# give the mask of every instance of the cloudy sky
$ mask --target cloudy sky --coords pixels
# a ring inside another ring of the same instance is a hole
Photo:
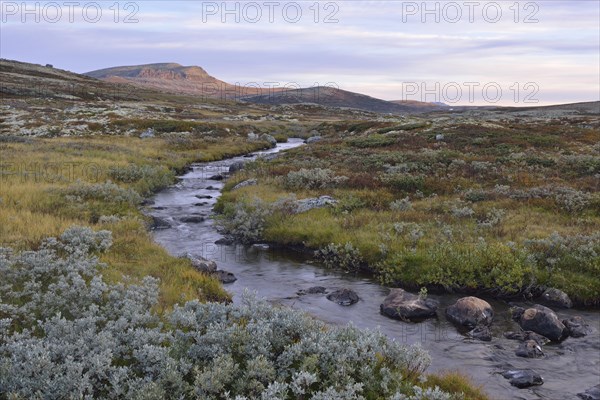
[[[453,104],[488,104],[521,105],[537,101],[542,104],[598,100],[600,96],[600,0],[496,1],[313,1],[241,1],[213,2],[191,1],[99,1],[95,2],[59,0],[55,2],[35,2],[1,1],[0,57],[44,64],[77,72],[83,72],[114,66],[167,62],[202,66],[213,76],[231,83],[270,85],[275,82],[282,86],[296,83],[302,86],[334,84],[342,88],[389,100],[399,99],[437,101]]]

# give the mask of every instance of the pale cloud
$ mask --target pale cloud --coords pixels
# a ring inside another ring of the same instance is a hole
[[[520,2],[537,4],[536,24],[515,23],[508,7],[515,2],[495,2],[502,5],[503,18],[496,23],[488,23],[480,15],[471,23],[464,17],[455,24],[444,21],[422,23],[418,15],[403,19],[403,6],[422,2],[356,1],[336,2],[338,23],[330,24],[321,23],[327,11],[320,8],[319,23],[313,22],[312,2],[302,2],[303,18],[297,23],[288,23],[279,15],[272,24],[264,20],[254,24],[247,21],[222,23],[219,15],[203,16],[201,2],[166,1],[138,2],[139,8],[135,16],[140,21],[134,24],[114,23],[109,12],[99,22],[92,24],[79,20],[74,23],[22,23],[17,19],[10,19],[1,26],[0,57],[40,63],[50,62],[59,67],[79,72],[119,65],[127,65],[154,62],[177,62],[187,65],[199,65],[218,78],[233,82],[297,82],[307,85],[336,82],[340,87],[387,99],[398,99],[405,82],[423,82],[428,84],[454,82],[498,82],[505,88],[516,82],[538,84],[540,103],[597,100],[600,89],[600,39],[598,33],[600,1],[556,1]],[[523,20],[525,10],[520,10],[519,18]],[[321,8],[328,2],[319,2]],[[102,3],[107,9],[110,3]]]

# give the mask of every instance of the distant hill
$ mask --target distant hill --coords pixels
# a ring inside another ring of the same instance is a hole
[[[387,101],[361,94],[335,88],[322,86],[316,87],[290,90],[254,96],[248,96],[242,99],[245,101],[262,104],[273,104],[278,105],[289,104],[312,103],[330,107],[350,108],[379,113],[393,113],[391,114],[428,111],[437,107],[428,103],[412,102],[400,103]]]
[[[244,95],[260,94],[260,89],[254,88],[241,88],[218,79],[207,73],[203,68],[196,66],[185,66],[175,63],[157,63],[151,64],[108,68],[85,73],[85,75],[113,83],[127,83],[143,87],[147,87],[173,93],[203,96],[212,98],[227,99],[235,100]]]

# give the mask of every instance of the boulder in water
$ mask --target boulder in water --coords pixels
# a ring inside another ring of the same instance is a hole
[[[384,300],[380,307],[380,312],[385,315],[391,318],[407,321],[416,321],[437,316],[438,301],[421,297],[407,292],[402,289],[392,289],[390,293]]]
[[[577,396],[583,400],[600,400],[600,384],[597,385],[593,387],[592,387],[581,393],[578,393]]]
[[[574,316],[568,319],[564,319],[562,322],[565,326],[568,332],[569,336],[576,338],[584,337],[589,333],[590,329],[589,325],[585,321],[581,316]]]
[[[564,292],[558,289],[553,288],[549,288],[541,295],[540,302],[547,305],[552,307],[565,308],[572,308],[572,302],[568,295]]]
[[[159,217],[153,216],[152,218],[152,222],[150,228],[153,230],[159,230],[172,228],[169,222],[164,219]]]
[[[233,273],[226,271],[220,270],[218,270],[211,274],[221,281],[221,283],[226,284],[232,283],[236,281],[237,279]]]
[[[510,370],[502,372],[503,378],[509,379],[509,383],[514,386],[518,388],[525,388],[533,386],[538,386],[543,384],[543,378],[536,372],[532,370]]]
[[[513,317],[519,324],[522,329],[532,331],[544,336],[553,341],[560,341],[566,337],[568,333],[567,329],[552,310],[542,305],[534,305],[533,307],[523,310],[518,308],[514,310]]]
[[[527,358],[538,358],[544,356],[541,346],[534,340],[528,340],[521,343],[520,344],[515,352],[516,356]]]
[[[359,301],[359,298],[355,291],[348,289],[344,288],[335,291],[327,295],[327,299],[340,305],[345,306],[349,306]]]
[[[466,327],[471,328],[481,325],[489,325],[492,323],[494,312],[489,303],[479,298],[470,296],[461,298],[457,302],[446,309],[446,315],[449,320],[455,324]]]

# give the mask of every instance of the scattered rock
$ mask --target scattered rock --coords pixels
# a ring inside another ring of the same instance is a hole
[[[201,257],[195,257],[190,254],[186,254],[186,258],[190,259],[193,267],[197,270],[204,273],[214,273],[217,269],[217,265],[215,261],[205,259]]]
[[[321,196],[317,198],[309,198],[296,201],[296,205],[297,207],[296,212],[301,213],[317,208],[321,208],[330,205],[336,204],[338,202],[330,196]]]
[[[198,202],[200,203],[195,203],[192,205],[200,207],[202,206],[205,206],[209,204],[208,202]]]
[[[407,321],[420,320],[436,316],[438,305],[437,301],[430,299],[424,299],[416,295],[407,292],[402,289],[392,289],[390,293],[384,300],[380,307],[380,312],[385,315],[391,318]]]
[[[492,339],[492,334],[490,328],[487,326],[477,326],[472,330],[467,333],[468,336],[474,339],[480,340],[483,341],[491,341]]]
[[[222,174],[215,174],[217,175],[213,175],[208,178],[209,180],[213,180],[220,181],[225,179],[225,176]]]
[[[327,299],[340,305],[345,306],[349,306],[359,301],[358,295],[352,290],[344,288],[345,289],[340,289],[333,292],[327,295]]]
[[[510,340],[518,340],[522,342],[532,340],[536,342],[539,346],[543,346],[545,344],[549,342],[549,339],[543,336],[531,331],[524,331],[520,332],[508,332],[504,333],[504,337]]]
[[[152,209],[157,210],[165,210],[166,208],[167,207],[159,206],[154,206],[156,207],[152,207]]]
[[[600,384],[588,389],[585,392],[579,393],[576,395],[583,400],[600,400]]]
[[[538,358],[544,356],[541,346],[534,340],[528,340],[521,343],[515,352],[516,355],[520,357],[531,358]]]
[[[568,295],[564,292],[558,289],[552,288],[548,288],[541,296],[541,302],[549,306],[563,308],[572,308],[572,302]]]
[[[140,205],[145,206],[149,206],[155,204],[155,201],[151,199],[143,199]]]
[[[541,385],[543,384],[543,378],[536,372],[532,370],[509,370],[502,373],[502,374],[505,379],[509,379],[509,383],[514,386],[518,388],[524,388]]]
[[[261,250],[267,250],[271,247],[267,244],[261,243],[257,243],[252,245],[253,248]]]
[[[529,330],[544,336],[553,341],[560,341],[568,334],[567,329],[552,310],[542,305],[534,305],[534,306],[523,311],[518,308],[513,311],[513,318],[518,322],[522,329]]]
[[[206,190],[221,190],[218,188],[213,186],[209,186],[204,189]]]
[[[205,218],[202,216],[197,215],[199,216],[192,216],[181,218],[180,221],[186,223],[200,223],[205,221]]]
[[[326,292],[326,288],[322,286],[315,286],[307,289],[302,289],[297,292],[298,295],[315,294],[325,294]]]
[[[149,128],[141,134],[140,135],[139,137],[142,139],[149,138],[151,138],[155,136],[155,132],[153,128]]]
[[[196,198],[201,199],[210,199],[213,197],[210,195],[195,195]]]
[[[323,139],[322,138],[321,136],[313,136],[307,139],[306,139],[305,143],[307,144],[311,144],[319,141]]]
[[[569,336],[576,338],[584,337],[589,333],[590,329],[589,325],[585,321],[581,316],[574,316],[568,319],[564,319],[562,322],[567,329]]]
[[[232,188],[232,190],[236,190],[244,187],[256,185],[257,184],[257,180],[255,179],[249,179],[239,183]]]
[[[249,132],[247,136],[249,141],[253,141],[258,139],[258,135],[253,132]]]
[[[153,216],[151,226],[151,230],[156,230],[167,229],[171,228],[171,226],[169,222],[162,218]]]
[[[442,134],[436,134],[435,139],[436,141],[440,141],[444,140],[444,135]]]
[[[232,283],[236,281],[237,279],[233,273],[226,271],[220,270],[218,270],[211,274],[221,281],[221,283],[226,284]]]
[[[243,161],[237,161],[233,163],[232,163],[229,168],[229,173],[231,174],[241,170],[244,169],[245,165],[245,162]]]
[[[274,147],[277,145],[277,141],[274,137],[270,135],[265,133],[266,134],[262,134],[259,139],[267,142],[272,146],[270,147]]]
[[[471,328],[471,329],[479,325],[489,325],[492,323],[494,312],[489,303],[479,298],[470,296],[461,298],[457,302],[446,309],[446,315],[449,320],[455,324],[466,327]]]
[[[220,245],[231,245],[235,243],[234,239],[230,238],[222,238],[215,241],[215,244]]]

